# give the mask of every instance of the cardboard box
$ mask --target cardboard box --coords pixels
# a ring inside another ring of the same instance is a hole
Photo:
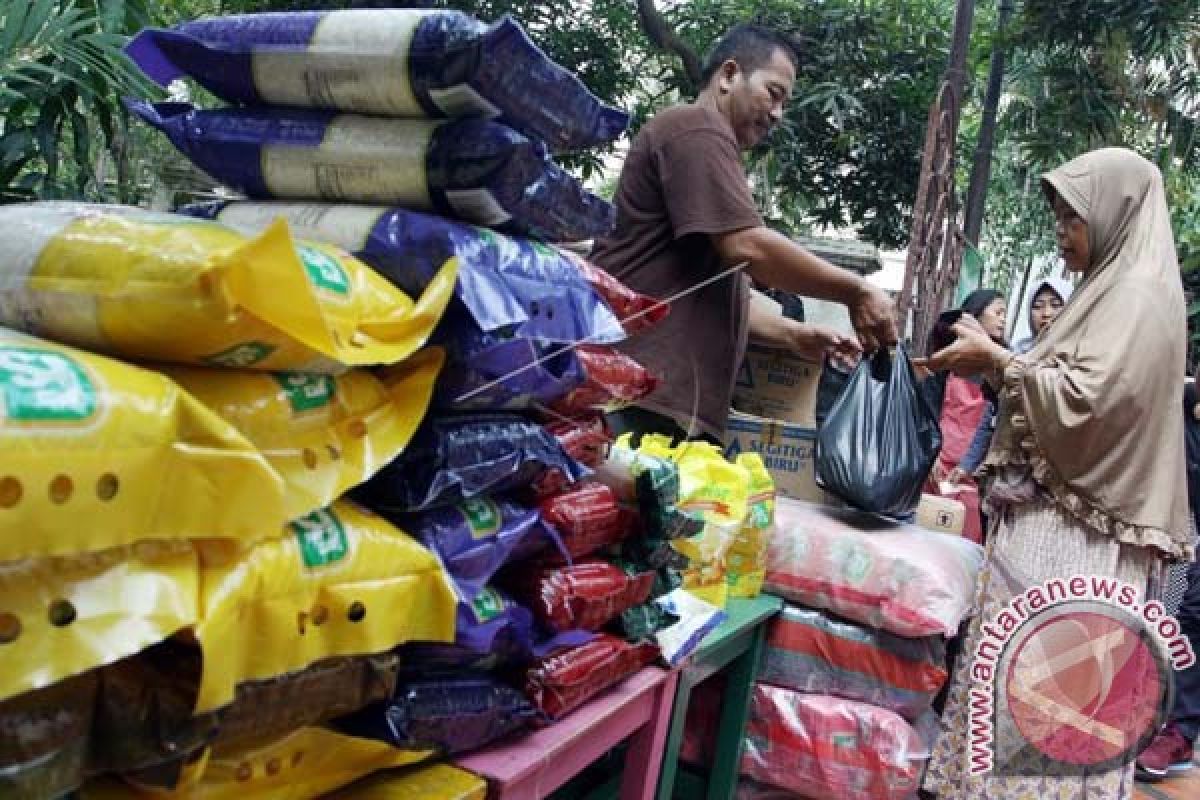
[[[916,523],[920,526],[932,531],[961,535],[963,531],[966,511],[964,504],[957,500],[923,493],[916,511]]]
[[[817,391],[822,368],[820,364],[804,360],[788,352],[751,344],[739,371],[733,392],[733,407],[737,411],[754,416],[791,423],[810,429],[816,426],[815,418]]]
[[[775,482],[778,494],[796,499],[819,503],[830,503],[834,500],[817,486],[815,480],[815,462],[816,432],[812,428],[754,416],[734,411],[727,421],[725,455],[731,459],[743,452],[754,452],[759,454]]]

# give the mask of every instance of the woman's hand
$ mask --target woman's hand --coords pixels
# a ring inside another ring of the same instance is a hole
[[[1002,370],[1012,357],[1010,351],[995,343],[983,330],[978,321],[967,314],[952,329],[956,337],[953,344],[925,359],[915,359],[914,364],[935,371],[948,370],[959,376],[972,376]]]

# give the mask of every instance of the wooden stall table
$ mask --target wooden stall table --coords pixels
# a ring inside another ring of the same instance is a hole
[[[665,748],[657,795],[658,800],[670,800],[675,796],[696,800],[731,800],[735,794],[745,728],[765,638],[766,622],[783,608],[783,601],[775,596],[763,594],[756,598],[731,598],[726,605],[727,619],[703,641],[691,658],[680,670],[670,728]],[[690,694],[696,686],[721,671],[725,671],[726,686],[723,694],[716,750],[707,778],[679,771],[679,755],[685,731]]]
[[[457,766],[485,778],[489,785],[488,797],[494,800],[539,800],[546,797],[624,741],[629,740],[618,795],[623,800],[650,800],[655,796],[676,686],[679,673],[647,666],[550,726],[457,759]]]

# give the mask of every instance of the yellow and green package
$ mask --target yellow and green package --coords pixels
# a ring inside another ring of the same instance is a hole
[[[342,789],[326,795],[322,800],[485,800],[488,786],[485,780],[467,771],[445,764],[434,764],[402,770],[383,772],[366,778]]]
[[[747,470],[750,482],[749,486],[750,494],[747,515],[726,556],[727,578],[730,596],[738,597],[755,597],[760,594],[764,579],[770,538],[774,530],[775,488],[774,482],[760,456],[755,453],[741,453],[736,462]]]
[[[444,356],[439,348],[427,348],[397,366],[381,369],[377,375],[361,368],[335,376],[306,373],[267,373],[187,367],[167,367],[162,371],[239,430],[257,447],[285,481],[288,518],[295,518],[329,505],[345,491],[365,481],[401,453],[424,418]]]
[[[431,757],[434,752],[400,750],[382,742],[343,735],[325,728],[306,727],[283,737],[228,750],[214,748],[188,767],[188,774],[175,790],[136,788],[110,780],[88,784],[82,792],[84,800],[115,800],[119,798],[146,797],[186,798],[190,800],[309,800],[343,787],[374,772],[418,763]]]
[[[196,713],[211,711],[232,701],[236,684],[281,675],[330,657],[384,652],[405,641],[452,642],[455,634],[456,597],[438,560],[432,553],[387,521],[344,500],[333,506],[293,521],[283,536],[262,542],[238,558],[221,557],[205,563],[202,570],[200,616],[193,632],[205,655]]]
[[[330,373],[354,366],[397,363],[422,347],[444,311],[456,285],[457,261],[448,261],[416,302],[356,259],[332,245],[293,241],[282,219],[255,237],[214,222],[126,207],[65,203],[35,203],[0,206],[0,230],[4,231],[7,250],[0,262],[0,324],[99,352],[135,359],[198,365]]]
[[[241,433],[161,374],[0,328],[0,531],[0,563],[25,558],[81,554],[151,540],[202,538],[251,541],[280,528],[288,519],[284,507],[284,484],[277,472]]]

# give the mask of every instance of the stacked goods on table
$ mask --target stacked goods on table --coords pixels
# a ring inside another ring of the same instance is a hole
[[[349,785],[365,775],[476,747],[568,711],[659,656],[650,636],[622,636],[622,619],[659,589],[655,574],[603,556],[640,527],[607,486],[587,478],[606,458],[610,438],[602,415],[650,392],[655,379],[610,346],[660,320],[667,309],[541,240],[570,241],[608,230],[613,212],[552,163],[548,151],[610,141],[627,123],[537,50],[510,19],[489,27],[454,12],[397,10],[260,15],[206,20],[140,35],[129,51],[150,76],[166,81],[185,74],[241,108],[210,111],[131,103],[201,167],[253,199],[166,216],[120,207],[44,204],[0,208],[0,229],[20,247],[4,262],[0,306],[0,330],[1,447],[0,518],[12,535],[0,545],[0,648],[10,653],[0,686],[0,796],[54,798],[83,787],[84,796],[272,797],[479,797],[480,782],[438,765]]]

